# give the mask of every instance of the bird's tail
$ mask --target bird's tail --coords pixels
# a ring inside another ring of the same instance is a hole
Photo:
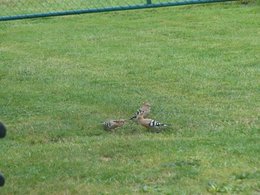
[[[135,115],[133,116],[128,120],[132,120],[137,118],[137,116]]]

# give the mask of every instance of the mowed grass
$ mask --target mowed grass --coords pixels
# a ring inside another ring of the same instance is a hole
[[[238,3],[189,6],[95,14],[4,22],[0,22],[0,119],[8,129],[7,137],[0,142],[0,170],[6,176],[6,185],[0,189],[0,194],[188,194],[208,194],[212,193],[247,194],[258,194],[260,190],[260,126],[259,122],[260,104],[260,30],[260,5],[242,5]],[[100,123],[109,118],[129,118],[143,101],[149,101],[152,105],[151,117],[172,125],[160,133],[152,133],[130,122],[112,134],[103,130]]]

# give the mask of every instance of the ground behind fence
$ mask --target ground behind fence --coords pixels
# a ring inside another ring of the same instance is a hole
[[[0,21],[21,19],[30,18],[44,17],[53,16],[68,15],[99,12],[116,11],[134,9],[153,8],[158,7],[183,5],[204,3],[208,3],[223,2],[228,0],[167,0],[163,1],[157,0],[141,0],[121,1],[117,0],[105,1],[96,0],[88,1],[73,0],[75,1],[64,0],[44,1],[37,0],[35,1],[28,0],[24,1],[18,1],[0,0],[1,5],[0,10]]]

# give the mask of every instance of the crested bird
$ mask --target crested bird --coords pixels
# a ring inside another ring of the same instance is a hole
[[[151,103],[146,102],[145,101],[142,105],[137,111],[130,119],[131,120],[135,119],[136,120],[138,115],[141,113],[143,113],[143,117],[146,118],[150,112],[151,105],[149,104]]]
[[[168,125],[161,123],[153,119],[144,118],[144,112],[142,112],[137,116],[137,120],[138,124],[139,124],[149,129],[154,128],[164,127],[168,126]]]
[[[126,121],[125,119],[119,119],[117,120],[109,120],[102,123],[105,130],[111,130],[115,129],[124,125]]]

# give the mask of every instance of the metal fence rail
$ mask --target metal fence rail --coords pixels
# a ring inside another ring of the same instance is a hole
[[[193,4],[206,3],[211,3],[228,1],[230,0],[167,0],[105,0],[107,1],[101,0],[0,0],[0,21],[21,19],[43,17],[54,16],[69,15],[78,14],[99,12],[114,11],[136,9],[151,8],[158,7],[173,6]]]

